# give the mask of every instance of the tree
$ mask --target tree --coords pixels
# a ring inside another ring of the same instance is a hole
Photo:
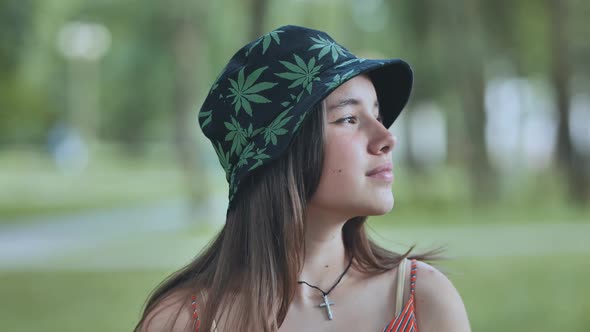
[[[267,14],[269,2],[268,0],[250,0],[251,18],[251,31],[250,36],[252,40],[264,34],[265,30],[265,18]]]
[[[461,97],[465,119],[465,128],[467,136],[465,142],[469,173],[473,196],[475,204],[484,204],[492,199],[496,199],[498,194],[498,188],[493,169],[490,164],[486,146],[485,133],[485,92],[486,78],[484,74],[484,65],[488,48],[487,32],[482,22],[481,0],[467,0],[462,3],[463,10],[459,18],[460,26],[456,26],[459,38],[464,40],[463,50],[466,55],[462,66],[457,67],[464,69],[459,71],[460,88],[459,93]]]
[[[556,104],[559,116],[557,150],[559,164],[565,173],[568,184],[570,197],[575,203],[584,204],[590,202],[590,178],[584,156],[573,147],[569,125],[571,89],[570,85],[572,73],[571,62],[569,58],[570,45],[566,27],[569,13],[568,1],[556,0],[547,0],[551,21],[550,28],[551,44],[550,42],[551,66],[550,75],[556,98]]]

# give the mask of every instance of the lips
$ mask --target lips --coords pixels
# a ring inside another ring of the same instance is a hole
[[[392,171],[393,166],[392,163],[388,163],[379,166],[369,171],[366,175],[367,176],[372,176],[385,173],[391,173]]]

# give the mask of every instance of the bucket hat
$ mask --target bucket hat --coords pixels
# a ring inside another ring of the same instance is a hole
[[[212,143],[229,184],[229,211],[241,181],[254,170],[279,158],[286,152],[302,123],[315,106],[346,81],[361,74],[369,74],[376,91],[384,126],[389,128],[407,103],[411,91],[413,76],[410,66],[402,59],[365,59],[354,55],[324,32],[299,26],[287,25],[278,28],[245,45],[235,53],[213,84],[198,114],[199,125],[204,134]]]

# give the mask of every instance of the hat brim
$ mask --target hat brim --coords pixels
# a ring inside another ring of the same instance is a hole
[[[343,73],[349,72],[352,70],[354,74],[341,82],[343,83],[353,78],[364,74],[369,76],[375,88],[379,104],[384,126],[388,128],[392,125],[408,102],[411,92],[413,81],[413,73],[409,64],[400,59],[391,59],[371,60],[367,59],[362,62],[356,63],[352,63],[347,66],[343,66],[337,69]],[[339,87],[337,86],[324,94],[324,98]]]
[[[402,60],[396,59],[392,60],[384,60],[386,64],[367,71],[374,85],[379,102],[381,114],[383,118],[383,124],[388,129],[394,122],[407,104],[411,93],[413,82],[413,73],[410,66]]]

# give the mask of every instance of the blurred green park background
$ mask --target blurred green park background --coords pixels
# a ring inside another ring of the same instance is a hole
[[[147,295],[164,277],[192,259],[222,225],[228,188],[214,151],[197,126],[197,111],[213,80],[239,46],[283,24],[304,25],[325,31],[356,54],[371,58],[400,57],[412,64],[415,74],[415,89],[406,110],[392,128],[399,141],[394,153],[396,206],[391,213],[368,220],[375,238],[389,248],[401,250],[413,244],[423,249],[444,245],[451,260],[439,262],[463,296],[474,331],[590,331],[590,187],[590,44],[587,31],[590,2],[579,0],[397,0],[175,0],[167,1],[127,0],[61,1],[0,0],[0,331],[131,331]]]

